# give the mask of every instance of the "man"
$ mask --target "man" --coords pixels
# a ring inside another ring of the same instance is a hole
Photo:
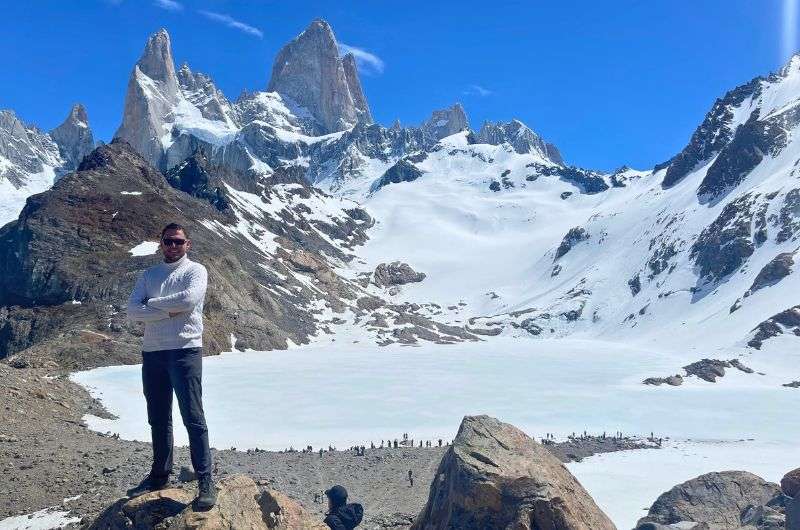
[[[127,313],[130,320],[144,322],[142,377],[153,446],[153,461],[150,474],[138,485],[127,492],[132,497],[167,487],[173,463],[172,402],[174,391],[189,439],[192,465],[198,478],[198,494],[194,506],[202,511],[215,505],[217,492],[211,474],[212,466],[207,429],[202,404],[202,312],[207,283],[207,272],[204,266],[189,260],[187,253],[192,247],[186,227],[172,222],[162,230],[159,248],[165,261],[146,270],[136,283],[128,302]]]
[[[337,485],[324,492],[329,501],[329,508],[324,523],[332,530],[352,530],[358,526],[361,522],[363,517],[363,509],[362,505],[357,503],[347,504],[348,493],[342,485]]]

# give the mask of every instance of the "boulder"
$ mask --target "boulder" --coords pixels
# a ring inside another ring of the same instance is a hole
[[[781,489],[786,496],[794,498],[800,490],[800,468],[797,468],[785,474],[780,483]]]
[[[412,530],[474,530],[497,529],[531,530],[538,529],[559,530],[603,530],[616,528],[562,463],[543,447],[517,428],[487,416],[469,416],[464,418],[454,442],[442,459],[431,486],[427,504],[415,521]]]
[[[750,473],[742,471],[726,471],[705,474],[676,486],[661,495],[650,508],[648,514],[638,522],[637,530],[659,527],[646,527],[644,523],[653,523],[661,525],[669,525],[685,522],[706,523],[710,530],[732,530],[742,528],[742,518],[751,507],[765,506],[781,494],[778,486]]]
[[[208,511],[195,511],[191,505],[195,494],[193,490],[174,488],[149,493],[133,499],[119,501],[108,509],[90,526],[90,530],[148,530],[154,528],[168,528],[172,530],[327,530],[326,525],[310,514],[297,502],[277,491],[260,489],[252,479],[244,475],[232,475],[219,481],[218,503]]]
[[[373,280],[376,285],[383,287],[393,286],[416,282],[420,282],[425,279],[426,275],[415,271],[406,263],[396,261],[388,264],[382,263],[377,266],[374,273]]]

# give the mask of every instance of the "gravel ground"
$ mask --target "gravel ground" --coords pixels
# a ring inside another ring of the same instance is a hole
[[[81,420],[84,414],[107,414],[81,387],[69,381],[66,374],[40,369],[14,369],[0,362],[0,518],[30,513],[49,507],[62,509],[88,522],[140,480],[148,470],[151,456],[149,444],[122,440],[87,430]],[[381,528],[398,523],[419,512],[427,499],[429,486],[445,448],[367,449],[363,457],[351,451],[316,453],[214,450],[216,476],[238,473],[249,474],[260,484],[279,490],[300,501],[311,511],[322,514],[326,505],[315,501],[315,495],[336,483],[345,485],[352,500],[364,504],[366,528]],[[638,440],[588,437],[548,446],[562,460],[576,460],[596,453],[651,446]],[[177,448],[174,482],[178,484],[179,468],[190,465],[187,448]],[[410,469],[414,478],[413,486],[407,481]]]

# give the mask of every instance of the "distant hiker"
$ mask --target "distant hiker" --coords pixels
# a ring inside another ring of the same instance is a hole
[[[209,447],[208,432],[202,405],[202,364],[203,306],[207,285],[207,271],[203,265],[189,260],[187,253],[192,247],[186,227],[172,222],[162,230],[159,247],[165,262],[149,268],[138,278],[127,305],[128,319],[145,324],[142,352],[142,375],[153,448],[153,460],[150,472],[138,485],[127,491],[131,497],[166,488],[173,465],[172,399],[174,391],[189,439],[192,465],[198,478],[198,495],[194,502],[197,509],[204,510],[211,508],[216,502],[217,491],[212,478],[212,459]]]
[[[398,448],[398,440],[395,439],[394,442],[394,447],[395,449]]]
[[[442,439],[438,439],[438,446],[441,447],[442,447],[443,442]]]
[[[357,527],[361,523],[363,516],[363,508],[361,504],[355,503],[347,504],[348,493],[343,486],[337,485],[324,492],[328,499],[329,505],[328,513],[323,522],[332,530],[351,530]]]
[[[412,470],[408,470],[408,478],[410,485],[410,487],[413,487],[414,483],[413,481],[413,477]]]
[[[320,448],[319,450],[319,454],[320,458],[322,457],[324,452],[323,448]]]

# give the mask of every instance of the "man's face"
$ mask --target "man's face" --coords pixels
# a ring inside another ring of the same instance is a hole
[[[160,242],[160,249],[164,257],[165,262],[169,263],[174,262],[182,258],[191,247],[191,241],[187,239],[183,231],[179,229],[170,229],[165,232]]]

